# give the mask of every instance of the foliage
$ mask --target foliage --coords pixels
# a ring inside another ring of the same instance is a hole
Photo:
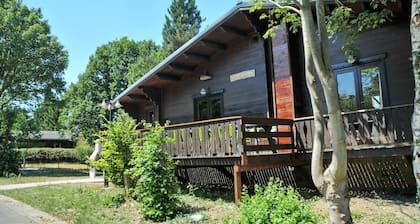
[[[82,163],[88,163],[89,158],[92,153],[93,153],[94,149],[95,148],[87,143],[87,142],[78,140],[75,150],[76,150],[76,160]]]
[[[387,0],[381,1],[372,1],[372,11],[364,11],[356,15],[349,6],[341,3],[332,11],[330,15],[326,17],[327,25],[327,30],[334,42],[337,39],[345,40],[342,49],[348,62],[353,63],[358,55],[359,53],[356,44],[357,37],[362,32],[366,30],[379,28],[378,27],[391,19],[392,11],[384,7],[380,10],[379,6],[387,5]]]
[[[80,74],[77,82],[71,85],[63,97],[65,104],[62,114],[61,119],[67,128],[70,129],[75,136],[81,135],[88,140],[89,143],[93,143],[95,137],[94,135],[100,131],[102,122],[101,117],[109,112],[101,109],[100,105],[103,100],[111,100],[114,98],[126,88],[129,82],[129,78],[127,74],[131,65],[137,62],[138,58],[147,57],[148,51],[159,47],[150,41],[142,41],[138,42],[124,37],[108,43],[97,48],[95,54],[90,57],[88,65],[84,73]]]
[[[310,213],[310,208],[306,206],[303,199],[298,192],[297,192],[291,187],[284,187],[278,179],[277,180],[271,179],[265,189],[262,188],[257,185],[255,187],[255,196],[249,196],[247,191],[245,188],[242,194],[242,201],[240,205],[240,223],[246,224],[257,223],[274,223],[272,224],[280,223],[285,224],[308,223],[316,223],[316,219],[314,215]]]
[[[173,0],[168,10],[168,15],[165,15],[165,23],[162,31],[163,41],[163,46],[165,50],[169,53],[171,53],[177,49],[182,45],[189,40],[198,33],[202,22],[204,21],[201,17],[194,0]]]
[[[129,70],[127,74],[129,84],[133,84],[134,83],[153,68],[155,66],[161,62],[166,56],[166,51],[158,45],[154,45],[157,47],[153,48],[148,51],[142,51],[145,55],[137,59],[137,62],[131,65]]]
[[[124,177],[128,176],[128,171],[132,164],[129,163],[132,157],[132,147],[137,141],[137,130],[136,132],[137,125],[135,121],[127,114],[121,111],[119,111],[117,118],[115,122],[108,121],[105,125],[105,130],[100,133],[99,140],[103,147],[103,151],[101,153],[101,159],[95,162],[95,166],[102,170],[104,170],[107,178],[113,183],[119,186],[130,187],[128,182],[124,180]]]
[[[20,153],[16,150],[13,148],[11,144],[0,144],[0,177],[8,177],[10,176],[19,174],[19,170],[21,162],[20,157]]]
[[[17,174],[21,161],[19,152],[13,149],[17,143],[25,140],[29,133],[38,131],[32,118],[28,115],[31,111],[32,107],[40,102],[46,94],[60,94],[64,89],[63,70],[67,67],[68,56],[62,45],[59,43],[56,37],[50,34],[50,28],[46,20],[43,19],[40,9],[31,9],[26,6],[19,0],[6,0],[0,2],[0,106],[0,176],[8,176],[13,173]]]
[[[64,128],[60,119],[61,110],[62,110],[64,106],[64,102],[62,100],[58,99],[55,97],[51,98],[44,98],[44,101],[35,109],[33,117],[34,122],[37,128],[37,129],[41,130],[56,131],[62,130]]]
[[[6,0],[0,2],[0,13],[1,17],[0,22],[0,60],[0,108],[2,109],[7,105],[14,102],[24,102],[38,100],[45,92],[51,92],[58,93],[63,91],[64,85],[62,74],[67,65],[68,57],[67,53],[58,41],[56,37],[50,34],[50,28],[46,20],[43,19],[40,9],[30,9],[26,6],[22,4],[20,0]]]
[[[58,162],[67,161],[78,161],[76,149],[72,148],[23,148],[18,150],[21,152],[22,159],[25,163],[28,162],[51,162],[60,161]]]
[[[130,170],[134,178],[138,179],[137,184],[134,190],[134,193],[142,203],[141,212],[145,217],[145,218],[157,221],[162,221],[169,218],[174,217],[180,206],[180,203],[177,194],[179,190],[179,185],[175,176],[174,171],[175,165],[171,156],[166,153],[163,148],[164,144],[172,140],[167,137],[163,136],[164,128],[157,123],[153,124],[154,125],[145,123],[144,126],[150,130],[143,134],[142,143],[140,146],[134,145],[133,158],[129,163],[134,167]]]
[[[391,10],[390,10],[385,7],[388,0],[383,0],[381,1],[372,1],[372,10],[367,10],[357,14],[353,10],[350,6],[337,1],[337,5],[326,18],[326,25],[329,37],[334,42],[339,39],[344,41],[342,49],[347,59],[352,64],[359,54],[356,43],[358,35],[364,31],[377,28],[381,25],[390,20],[393,15]],[[289,24],[292,32],[296,33],[301,25],[301,20],[298,14],[290,10],[291,9],[290,5],[294,3],[290,0],[286,0],[282,1],[276,1],[279,7],[274,7],[266,12],[262,12],[260,18],[262,20],[268,20],[268,29],[264,35],[264,39],[275,36],[275,30],[279,29],[280,23]],[[250,10],[250,12],[254,12],[263,8],[267,0],[250,0],[250,3],[254,5]],[[354,0],[349,2],[356,2]]]

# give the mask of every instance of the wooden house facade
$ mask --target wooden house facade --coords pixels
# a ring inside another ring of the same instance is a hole
[[[179,175],[187,181],[206,183],[210,181],[240,185],[241,179],[252,184],[262,175],[281,176],[287,183],[297,186],[311,185],[308,181],[310,155],[312,140],[312,122],[310,102],[304,78],[302,38],[300,33],[291,33],[285,25],[281,27],[273,39],[262,39],[267,25],[258,19],[258,15],[249,12],[249,5],[240,3],[210,27],[190,40],[113,100],[122,104],[125,111],[137,120],[158,121],[163,123],[168,119],[172,124],[166,128],[166,134],[177,141],[166,146],[169,153],[180,162]],[[414,83],[410,59],[409,1],[402,0],[391,6],[395,16],[393,20],[380,28],[362,33],[357,42],[360,52],[351,64],[346,61],[340,48],[342,44],[339,40],[331,45],[331,54],[344,118],[349,150],[349,184],[355,189],[384,189],[412,191],[415,183],[410,170],[412,137],[410,125],[414,92]],[[331,148],[328,131],[328,122],[326,122],[325,149]],[[395,178],[399,184],[390,183],[389,177]],[[365,3],[359,3],[356,7],[367,7]],[[326,161],[329,153],[326,149]],[[219,175],[209,174],[214,171]]]

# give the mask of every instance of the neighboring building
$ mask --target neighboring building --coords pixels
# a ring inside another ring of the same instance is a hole
[[[264,39],[260,36],[266,31],[267,24],[259,20],[259,15],[249,13],[249,5],[240,3],[210,27],[189,41],[114,99],[124,105],[124,110],[137,120],[158,121],[163,124],[168,119],[173,125],[167,128],[167,135],[175,138],[176,142],[167,146],[168,152],[180,161],[180,167],[199,167],[203,170],[211,168],[226,178],[222,181],[232,181],[232,165],[253,163],[258,166],[267,168],[270,164],[277,168],[280,162],[296,168],[282,170],[296,182],[304,175],[309,175],[307,166],[312,143],[312,126],[311,107],[304,77],[302,38],[300,33],[294,34],[282,25],[274,39]],[[414,82],[410,58],[411,53],[409,23],[410,1],[403,0],[388,5],[394,12],[394,20],[378,29],[362,33],[357,42],[360,53],[353,64],[347,63],[340,49],[340,40],[331,46],[332,61],[336,76],[341,104],[343,108],[350,162],[350,187],[369,190],[381,188],[412,190],[414,178],[410,178],[411,150],[412,138],[410,121],[414,94]],[[370,7],[366,2],[352,4],[355,10]],[[188,181],[192,181],[192,170],[179,173]],[[331,147],[327,123],[325,142],[327,149]],[[369,162],[364,161],[361,169],[357,158],[369,157]],[[386,184],[391,175],[395,180],[395,185]],[[202,178],[198,182],[210,181]],[[367,163],[374,163],[374,169]],[[250,176],[247,181],[254,182]],[[289,152],[296,152],[291,157]],[[306,165],[299,165],[304,160]]]
[[[75,147],[76,143],[75,139],[72,137],[70,133],[64,133],[57,131],[41,131],[38,133],[29,135],[28,138],[20,147],[39,147],[60,148],[71,148]]]

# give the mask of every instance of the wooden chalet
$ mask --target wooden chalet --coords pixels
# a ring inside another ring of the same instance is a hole
[[[310,103],[304,77],[302,37],[300,33],[292,33],[283,25],[273,39],[262,39],[267,24],[259,20],[257,14],[249,13],[249,4],[239,3],[210,27],[190,40],[114,99],[122,104],[125,111],[137,120],[158,121],[163,123],[168,119],[172,124],[166,128],[166,135],[175,138],[175,142],[168,144],[166,149],[179,163],[178,175],[185,181],[204,184],[221,184],[236,185],[235,190],[240,191],[241,181],[251,184],[263,182],[267,176],[280,176],[286,183],[299,187],[312,187],[309,168],[313,121]],[[403,0],[390,5],[395,15],[392,21],[378,29],[362,33],[357,43],[360,53],[352,64],[347,63],[340,49],[340,40],[332,44],[331,51],[343,113],[349,153],[349,184],[351,189],[366,190],[386,190],[402,192],[413,192],[415,184],[411,167],[411,153],[412,135],[410,122],[413,108],[414,83],[410,58],[409,1]],[[327,122],[325,127],[326,161],[331,147]],[[367,8],[369,3],[353,4],[355,10]]]

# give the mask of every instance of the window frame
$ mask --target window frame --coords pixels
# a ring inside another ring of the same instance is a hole
[[[349,72],[353,72],[356,97],[356,110],[367,109],[376,109],[374,108],[364,108],[363,96],[362,81],[362,77],[361,72],[363,69],[377,67],[380,73],[379,76],[379,85],[382,103],[381,109],[389,105],[388,91],[386,79],[386,72],[385,67],[384,56],[376,60],[369,60],[369,58],[363,60],[361,59],[358,64],[354,64],[344,63],[338,66],[332,66],[337,68],[333,70],[334,74],[335,80],[337,84],[337,92],[338,90],[338,83],[337,76],[344,73]]]
[[[208,114],[211,115],[213,114],[211,103],[212,100],[215,99],[220,99],[220,118],[224,116],[224,103],[223,94],[222,93],[218,93],[214,94],[209,94],[202,96],[196,97],[195,96],[193,101],[194,107],[194,120],[196,121],[203,120],[207,120],[200,117],[199,104],[199,102],[207,101],[207,102],[209,106],[207,110]],[[208,116],[210,117],[206,119],[214,119],[219,117],[214,117]]]

